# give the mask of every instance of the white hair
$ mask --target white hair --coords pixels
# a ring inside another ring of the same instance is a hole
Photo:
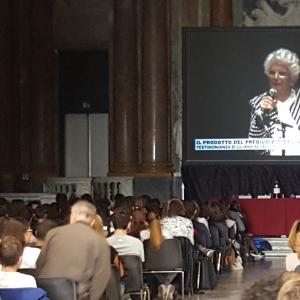
[[[270,53],[266,58],[264,64],[264,70],[266,74],[269,72],[271,66],[274,62],[278,62],[287,66],[293,83],[295,83],[298,79],[300,71],[299,60],[298,56],[293,52],[287,49],[280,48]]]
[[[76,216],[76,220],[79,220],[84,222],[90,224],[95,220],[96,214],[96,210],[95,206],[90,203],[86,201],[78,201],[72,206],[71,211]]]

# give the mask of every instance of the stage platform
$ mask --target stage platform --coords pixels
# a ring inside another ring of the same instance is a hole
[[[247,223],[248,231],[255,235],[271,237],[279,237],[288,236],[290,229],[292,225],[295,220],[300,219],[300,199],[296,198],[281,198],[277,199],[271,198],[266,199],[258,198],[252,198],[250,199],[239,199],[240,204],[242,209],[245,213],[247,218]]]

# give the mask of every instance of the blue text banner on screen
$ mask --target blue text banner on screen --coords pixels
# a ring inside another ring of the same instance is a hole
[[[285,139],[281,138],[277,139],[269,138],[237,138],[229,139],[195,139],[195,151],[220,151],[224,150],[226,151],[235,150],[233,151],[240,150],[278,150],[282,149],[299,150],[300,155],[300,139]]]

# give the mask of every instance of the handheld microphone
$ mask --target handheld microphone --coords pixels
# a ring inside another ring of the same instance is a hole
[[[275,88],[271,88],[267,93],[267,95],[274,99],[275,98],[277,94],[277,90]]]
[[[264,114],[262,110],[260,109],[256,111],[256,116],[257,120],[262,127],[264,128],[267,133],[268,137],[270,137],[270,133],[268,127],[268,120],[264,119],[263,114]],[[277,90],[275,88],[271,88],[267,93],[267,96],[271,97],[273,101],[277,94]]]

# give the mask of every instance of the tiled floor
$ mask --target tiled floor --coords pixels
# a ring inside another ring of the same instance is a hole
[[[217,288],[211,291],[207,291],[202,295],[194,295],[191,297],[185,296],[185,300],[188,299],[192,300],[213,299],[240,300],[242,295],[243,291],[247,288],[254,282],[262,278],[266,278],[270,276],[276,276],[282,273],[285,269],[285,261],[284,256],[280,258],[267,258],[261,261],[257,261],[253,263],[249,263],[243,270],[239,271],[233,271],[224,273],[219,277]]]

